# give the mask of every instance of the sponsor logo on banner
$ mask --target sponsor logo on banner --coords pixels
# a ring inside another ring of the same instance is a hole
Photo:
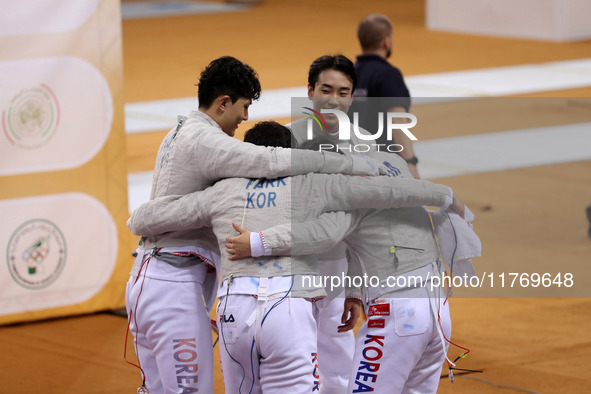
[[[369,306],[368,315],[369,316],[386,316],[390,315],[390,304],[374,304]]]
[[[0,286],[2,293],[0,300],[0,315],[5,315],[73,305],[86,301],[99,294],[112,276],[118,256],[118,230],[110,213],[102,202],[91,196],[83,193],[63,193],[51,195],[0,200],[0,253],[5,274],[0,276]]]
[[[373,328],[384,328],[385,326],[385,319],[383,318],[379,318],[381,319],[372,319],[368,320],[368,327]]]
[[[0,176],[53,171],[76,168],[90,161],[104,146],[112,129],[114,105],[109,86],[104,76],[94,65],[82,59],[70,56],[0,61],[0,156],[4,161],[0,169]]]
[[[44,219],[34,219],[24,223],[15,230],[9,240],[7,248],[7,263],[11,274],[16,283],[28,289],[40,289],[51,285],[61,274],[66,263],[67,251],[65,238],[61,230],[53,223]]]
[[[14,96],[10,102],[9,107],[2,112],[2,125],[5,136],[11,144],[26,149],[33,149],[38,148],[44,145],[51,139],[55,132],[60,119],[60,110],[59,103],[55,94],[49,86],[45,84],[39,85],[41,86],[23,90]]]

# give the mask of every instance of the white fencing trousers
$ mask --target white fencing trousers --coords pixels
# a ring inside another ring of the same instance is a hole
[[[372,301],[368,308],[368,319],[361,327],[358,333],[352,374],[349,384],[349,393],[375,392],[380,393],[412,393],[421,394],[436,393],[444,360],[448,347],[447,340],[442,347],[442,339],[437,327],[438,322],[434,316],[429,297],[423,298],[385,298]],[[448,302],[443,305],[444,299],[440,298],[438,303],[441,326],[446,338],[451,338],[451,322]],[[439,300],[435,299],[434,310]]]
[[[344,308],[345,291],[344,287],[326,287],[328,297],[315,303],[315,316],[317,321],[318,335],[318,361],[320,377],[320,394],[342,394],[346,393],[352,366],[355,347],[355,336],[353,330],[341,333],[337,329],[341,323],[341,319]],[[320,257],[318,266],[320,275],[324,277],[335,277],[340,278],[348,273],[348,260],[344,257],[340,258],[340,253],[345,254],[345,248],[338,248]]]
[[[313,316],[312,302],[302,298],[279,297],[269,296],[264,308],[259,308],[263,315],[254,319],[259,301],[252,295],[231,294],[219,297],[218,310],[218,325],[220,332],[219,346],[226,394],[264,393],[269,394],[302,393],[311,393],[318,390],[318,382],[316,348],[316,323]]]
[[[202,296],[202,283],[207,271],[207,264],[203,263],[191,267],[176,268],[152,256],[137,277],[143,256],[139,254],[126,287],[126,303],[131,332],[135,338],[134,342],[137,356],[146,378],[146,385],[151,394],[204,393],[213,393],[213,351],[210,318],[206,310]]]
[[[320,300],[315,303],[315,317],[317,322],[318,332],[317,336],[318,352],[318,361],[320,377],[320,394],[342,394],[346,393],[353,362],[353,357],[355,349],[355,338],[353,330],[339,333],[337,329],[341,324],[341,318],[344,308],[344,291],[342,295],[334,299],[327,298]]]

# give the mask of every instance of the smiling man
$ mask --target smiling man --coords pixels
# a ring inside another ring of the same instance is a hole
[[[346,389],[327,385],[333,377],[320,375],[320,387],[314,367],[317,343],[317,322],[314,313],[326,291],[321,285],[308,283],[304,278],[317,275],[316,255],[262,256],[256,259],[238,260],[230,258],[234,253],[221,247],[236,233],[229,223],[234,222],[257,231],[276,225],[290,226],[318,217],[323,213],[359,208],[421,206],[425,204],[448,205],[458,201],[449,188],[424,181],[397,179],[389,177],[345,177],[338,175],[309,174],[301,176],[272,179],[224,179],[204,191],[181,196],[167,196],[145,203],[134,212],[127,225],[136,234],[156,236],[174,230],[198,228],[204,226],[212,228],[221,251],[220,280],[218,313],[220,332],[220,353],[226,393],[298,393],[313,392],[320,388],[320,392],[342,393]],[[261,122],[246,133],[245,140],[255,141],[251,134],[257,134],[268,143],[290,143],[290,132],[284,127],[272,122]],[[326,353],[320,353],[319,360],[328,360],[336,354],[331,347]],[[314,231],[314,237],[308,238],[307,244],[318,244],[318,232]],[[181,358],[186,359],[190,353],[183,353]],[[336,371],[348,376],[349,371]],[[295,190],[298,198],[293,199]]]
[[[346,294],[342,287],[328,293],[328,297],[316,303],[316,317],[318,329],[318,359],[321,385],[320,394],[337,394],[345,392],[353,362],[355,339],[353,332],[340,330],[342,316],[350,311],[352,315],[359,313],[361,303],[357,300],[358,294]],[[339,110],[346,114],[351,106],[357,82],[357,76],[353,62],[343,55],[324,55],[313,61],[308,71],[308,97],[312,102],[313,110],[319,113],[323,109]],[[358,138],[351,125],[351,137],[348,141],[339,139],[339,120],[335,114],[326,113],[322,114],[325,123],[321,122],[321,126],[312,121],[312,139],[308,135],[308,117],[296,120],[286,126],[291,129],[294,146],[304,149],[317,149],[320,142],[322,147],[352,156],[376,150],[371,141],[363,141]],[[349,271],[345,244],[341,242],[333,249],[318,256],[320,275],[324,277],[341,276]],[[361,133],[370,134],[361,129]]]
[[[219,249],[213,233],[207,229],[173,231],[141,239],[126,290],[126,304],[132,332],[135,338],[135,347],[147,389],[155,393],[200,392],[213,393],[213,354],[210,321],[204,299],[213,303],[215,276],[210,274],[219,259]],[[271,178],[313,172],[333,172],[377,174],[378,162],[370,163],[366,160],[355,160],[334,154],[305,151],[293,152],[289,149],[260,147],[232,138],[238,125],[247,118],[250,104],[259,97],[261,89],[257,74],[251,67],[232,57],[224,56],[211,62],[201,74],[198,86],[199,108],[180,120],[178,125],[167,134],[158,151],[152,184],[151,199],[174,194],[186,194],[204,189],[223,178],[234,177]]]
[[[312,102],[313,108],[318,114],[324,109],[338,110],[346,114],[351,106],[357,82],[357,75],[352,61],[343,55],[326,55],[318,58],[310,65],[308,76],[308,97]],[[330,145],[332,149],[345,153],[365,153],[376,150],[368,141],[361,141],[351,127],[351,138],[347,140],[339,140],[339,120],[335,114],[327,113],[321,114],[325,122],[320,125],[313,123],[311,139],[308,135],[308,118],[301,118],[287,125],[291,130],[298,147],[305,147],[308,142],[312,140],[316,142],[321,141],[326,142],[326,146]],[[364,134],[370,134],[363,130],[359,130]],[[358,151],[356,147],[364,147]]]
[[[334,56],[324,56],[319,58],[311,65],[308,80],[308,97],[313,101],[315,109],[336,109],[346,113],[352,102],[352,97],[356,82],[356,75],[351,67],[352,63],[345,57],[341,55]],[[328,133],[332,134],[338,131],[339,124],[336,115],[328,113],[324,115],[327,124]]]

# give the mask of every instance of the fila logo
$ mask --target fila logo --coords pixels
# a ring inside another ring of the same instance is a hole
[[[220,316],[220,320],[224,323],[231,323],[235,322],[235,320],[233,314],[231,314],[227,317],[224,315]]]

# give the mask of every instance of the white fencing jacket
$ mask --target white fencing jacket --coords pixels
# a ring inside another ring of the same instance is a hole
[[[365,177],[318,174],[309,174],[272,180],[238,178],[224,179],[203,191],[180,196],[165,196],[148,202],[136,209],[128,222],[128,226],[135,235],[149,236],[156,246],[162,238],[167,241],[167,231],[190,232],[199,227],[213,228],[221,254],[220,280],[226,280],[229,276],[266,277],[306,274],[317,274],[316,257],[312,255],[302,256],[273,256],[230,261],[223,245],[227,237],[237,235],[230,223],[235,222],[252,231],[261,231],[274,225],[301,222],[314,218],[328,211],[368,208],[408,207],[425,205],[442,206],[451,200],[449,188],[426,181],[385,177]],[[325,294],[308,294],[307,297]]]
[[[193,111],[183,124],[169,132],[161,144],[157,155],[150,199],[168,195],[178,195],[203,190],[221,179],[231,177],[267,177],[271,178],[313,172],[340,173],[356,173],[363,170],[356,167],[356,163],[351,158],[336,154],[278,148],[264,147],[242,142],[225,134],[214,120],[203,112]],[[140,247],[144,249],[150,249],[154,247],[195,246],[202,247],[217,251],[217,244],[210,229],[186,229],[159,235],[157,244],[150,238],[143,241]]]

